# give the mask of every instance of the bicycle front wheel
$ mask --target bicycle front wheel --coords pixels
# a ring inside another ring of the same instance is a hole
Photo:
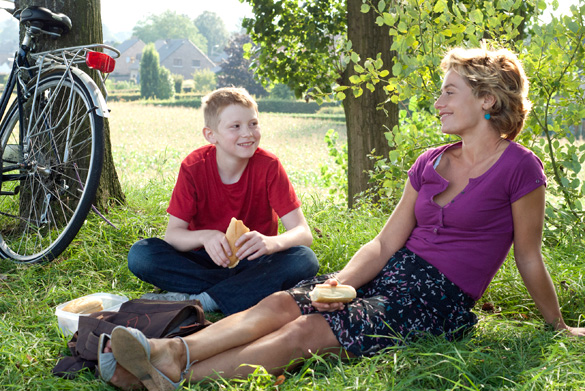
[[[0,257],[11,259],[19,263],[34,263],[51,261],[65,250],[79,231],[94,201],[102,168],[104,148],[103,131],[103,118],[97,115],[88,87],[74,74],[58,70],[42,75],[37,88],[32,90],[33,95],[24,103],[22,116],[16,103],[11,106],[5,119],[0,126],[0,150],[2,154],[2,186],[0,196]]]

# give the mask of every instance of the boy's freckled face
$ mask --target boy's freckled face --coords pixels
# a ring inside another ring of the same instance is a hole
[[[236,104],[225,107],[221,112],[217,128],[214,132],[215,144],[219,152],[241,158],[250,158],[255,152],[259,145],[261,135],[257,110]]]

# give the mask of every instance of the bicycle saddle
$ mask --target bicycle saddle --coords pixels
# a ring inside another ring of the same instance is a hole
[[[47,8],[36,6],[30,6],[22,10],[19,10],[14,13],[14,17],[20,20],[21,23],[30,25],[48,31],[60,34],[65,34],[69,32],[72,26],[70,18],[66,15],[62,13],[55,13]]]

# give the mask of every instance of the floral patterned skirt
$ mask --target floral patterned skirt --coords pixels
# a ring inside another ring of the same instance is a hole
[[[372,356],[386,347],[403,343],[426,334],[444,335],[449,341],[459,337],[467,330],[477,323],[477,318],[471,311],[474,301],[433,266],[404,247],[394,254],[376,278],[357,290],[357,298],[340,311],[321,313],[330,326],[343,348],[357,356]],[[321,283],[336,274],[328,274],[315,277],[301,282],[288,291],[296,301],[303,315],[318,313],[312,305],[308,294],[316,284]]]

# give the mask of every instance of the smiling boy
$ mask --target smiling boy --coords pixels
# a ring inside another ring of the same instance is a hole
[[[225,315],[247,309],[273,292],[290,288],[300,281],[314,276],[319,268],[316,256],[310,248],[312,236],[297,197],[285,171],[277,157],[259,147],[261,134],[256,103],[246,90],[239,88],[222,88],[211,93],[203,99],[204,122],[203,134],[209,144],[190,153],[182,163],[168,209],[169,219],[164,239],[152,238],[141,240],[133,245],[128,255],[128,268],[139,278],[169,292],[165,294],[145,294],[143,298],[162,300],[200,300],[206,311],[221,310]],[[231,252],[225,233],[232,216],[242,221],[251,229],[234,244],[241,246],[235,255],[242,260],[234,269],[227,268]],[[278,235],[278,221],[279,217],[286,231]]]

